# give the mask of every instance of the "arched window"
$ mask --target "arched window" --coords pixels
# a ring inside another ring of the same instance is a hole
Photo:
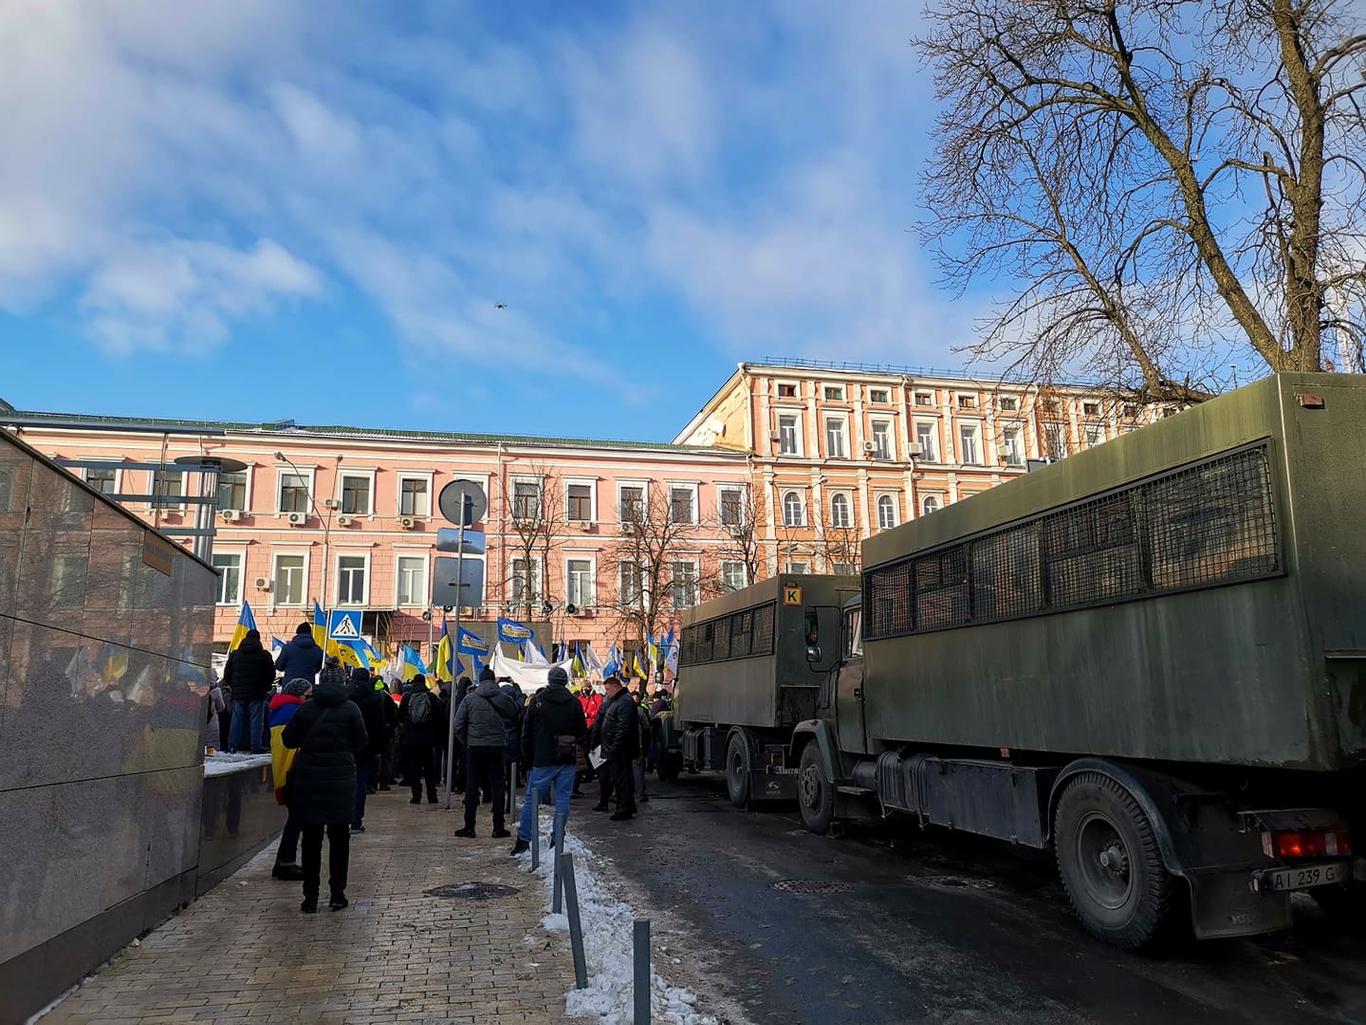
[[[895,527],[897,523],[896,503],[893,497],[889,495],[881,495],[877,500],[877,512],[879,528],[884,530]]]
[[[928,515],[940,509],[941,505],[939,498],[933,495],[926,495],[922,502],[923,515]]]
[[[802,497],[798,492],[790,491],[783,496],[783,517],[785,526],[797,527],[805,525],[804,506]]]
[[[852,517],[849,499],[847,495],[841,493],[837,493],[832,496],[831,503],[831,526],[838,528],[848,528],[852,526]]]

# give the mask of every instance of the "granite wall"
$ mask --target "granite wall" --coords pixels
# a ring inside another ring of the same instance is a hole
[[[0,430],[0,866],[0,1024],[21,1020],[195,894],[203,784],[201,729],[206,708],[214,571],[11,436]]]

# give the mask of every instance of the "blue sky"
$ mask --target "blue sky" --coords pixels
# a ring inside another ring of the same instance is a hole
[[[9,0],[7,21],[24,29],[0,34],[0,103],[8,114],[0,167],[0,395],[20,408],[668,439],[741,360],[769,354],[954,366],[972,311],[935,287],[935,270],[916,242],[918,179],[934,111],[932,85],[908,41],[919,31],[917,3],[684,3],[680,4],[152,2],[141,0]]]

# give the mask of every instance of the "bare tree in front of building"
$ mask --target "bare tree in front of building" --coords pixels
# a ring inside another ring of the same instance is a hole
[[[509,560],[505,585],[508,609],[521,614],[525,623],[539,618],[553,553],[562,545],[566,521],[561,479],[552,466],[533,464],[523,470],[511,473],[500,480],[501,499],[506,512],[507,534],[505,545]]]
[[[1329,366],[1324,342],[1338,342],[1337,370],[1360,370],[1366,330],[1366,224],[1359,215],[1366,196],[1365,38],[1349,5],[1335,0],[1148,0],[1021,3],[1016,0],[947,0],[930,12],[931,31],[917,46],[935,67],[940,112],[936,153],[927,171],[925,238],[936,247],[948,278],[958,285],[1015,278],[1018,291],[995,308],[973,353],[1048,380],[1081,370],[1150,399],[1199,399],[1203,382],[1226,377],[1229,364],[1313,372]]]
[[[767,569],[767,542],[763,536],[767,514],[767,504],[762,494],[749,486],[735,491],[736,501],[732,504],[722,499],[718,527],[724,539],[717,552],[716,572],[705,574],[704,593],[711,596],[728,592],[735,589],[733,582],[726,580],[721,568],[725,562],[740,563],[744,568],[744,585],[752,584],[765,577]]]

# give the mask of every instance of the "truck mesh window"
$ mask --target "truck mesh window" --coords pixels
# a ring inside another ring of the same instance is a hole
[[[751,649],[751,655],[764,655],[771,654],[773,650],[774,636],[775,609],[773,604],[769,604],[754,611],[754,618],[753,639]]]
[[[731,617],[726,617],[717,621],[713,641],[713,660],[722,660],[730,658],[732,654],[732,640]]]
[[[700,626],[697,642],[696,659],[698,664],[713,661],[713,640],[715,629],[715,623],[705,623]]]
[[[730,619],[732,634],[732,645],[731,649],[733,657],[741,657],[749,655],[751,651],[753,630],[753,611],[743,611],[732,615]]]
[[[680,665],[693,665],[697,663],[696,654],[696,641],[698,628],[694,626],[684,627],[681,636],[681,643],[679,657]]]
[[[1262,578],[1282,571],[1267,449],[1265,444],[1238,450],[930,552],[870,570],[865,576],[866,636],[876,638],[983,623],[1106,604],[1182,590]]]
[[[685,627],[681,634],[680,665],[685,666],[750,656],[771,654],[773,650],[775,606],[771,603],[760,608],[744,610],[703,623]]]

